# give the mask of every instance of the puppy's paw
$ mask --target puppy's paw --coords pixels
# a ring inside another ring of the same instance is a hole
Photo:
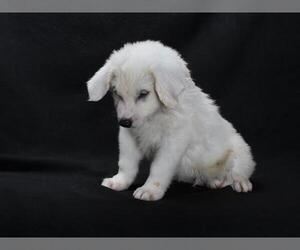
[[[154,184],[153,186],[149,185],[144,185],[141,187],[137,188],[133,194],[134,198],[137,199],[148,201],[155,201],[161,199],[164,195],[165,191],[161,188]]]
[[[239,176],[234,176],[233,178],[233,182],[231,186],[232,186],[233,190],[237,192],[248,192],[252,191],[253,186],[251,182],[246,178]]]
[[[226,181],[225,179],[221,180],[217,179],[214,179],[212,180],[207,183],[208,187],[212,188],[213,189],[220,189],[226,186]]]
[[[116,191],[120,191],[124,190],[128,188],[130,184],[125,178],[119,175],[115,175],[114,177],[110,178],[106,178],[103,180],[101,185],[105,187],[109,188]]]

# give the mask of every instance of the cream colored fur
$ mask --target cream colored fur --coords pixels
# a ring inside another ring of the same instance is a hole
[[[104,179],[101,185],[118,191],[126,189],[132,184],[137,174],[140,160],[144,157],[152,158],[152,163],[149,176],[144,185],[138,188],[134,193],[135,198],[143,200],[157,200],[162,198],[173,180],[182,181],[198,185],[206,185],[212,188],[220,188],[230,185],[236,192],[247,192],[252,190],[252,185],[249,179],[254,170],[255,164],[251,156],[250,148],[233,126],[221,116],[213,100],[198,87],[194,83],[185,62],[176,51],[158,42],[152,41],[145,41],[127,44],[118,51],[114,51],[105,64],[88,82],[89,101],[98,101],[106,94],[109,89],[113,90],[116,109],[119,119],[125,118],[132,120],[132,126],[128,128],[120,127],[119,136],[119,147],[120,151],[118,173],[111,178]],[[149,93],[141,99],[141,91]]]

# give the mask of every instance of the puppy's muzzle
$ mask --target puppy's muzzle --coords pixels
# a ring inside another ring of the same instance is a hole
[[[132,125],[132,120],[130,119],[120,119],[119,121],[119,125],[126,128],[130,128]]]

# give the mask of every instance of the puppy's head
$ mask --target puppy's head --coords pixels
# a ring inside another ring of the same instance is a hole
[[[174,109],[178,103],[178,96],[183,89],[193,83],[190,78],[189,72],[185,63],[176,51],[164,46],[158,42],[147,41],[126,45],[118,51],[115,51],[106,62],[104,66],[88,81],[88,85],[89,101],[99,101],[107,93],[109,89],[111,90],[116,108],[120,126],[127,127],[138,127],[153,115],[162,110]]]

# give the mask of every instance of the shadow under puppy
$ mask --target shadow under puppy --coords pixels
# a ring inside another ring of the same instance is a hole
[[[136,189],[133,195],[136,199],[147,200],[158,200],[163,197],[172,180],[182,181],[199,185],[206,185],[212,188],[222,188],[229,185],[237,192],[247,192],[252,190],[252,185],[249,179],[254,170],[255,164],[252,158],[250,148],[229,122],[221,116],[216,105],[192,80],[186,63],[176,51],[156,41],[144,41],[124,45],[121,49],[114,51],[105,64],[88,82],[89,101],[98,101],[111,89],[120,125],[119,136],[119,172],[111,178],[104,179],[101,185],[118,191],[127,189],[133,182],[137,174],[140,160],[144,157],[150,157],[152,162],[149,176],[144,185]]]

